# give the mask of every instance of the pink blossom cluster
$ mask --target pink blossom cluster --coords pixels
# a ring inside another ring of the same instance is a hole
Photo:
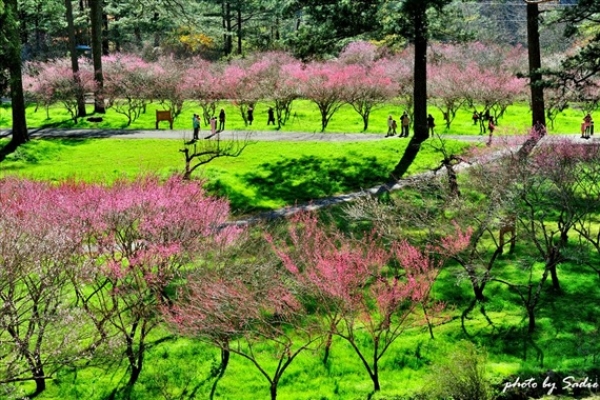
[[[348,45],[335,60],[302,62],[283,52],[256,53],[244,59],[233,60],[226,64],[213,63],[197,58],[182,61],[164,56],[155,61],[146,61],[137,56],[128,54],[114,54],[103,58],[104,94],[109,106],[127,116],[129,124],[135,120],[146,102],[158,101],[173,112],[175,117],[180,114],[185,100],[196,100],[203,109],[205,122],[215,114],[216,102],[226,100],[238,106],[242,117],[246,121],[248,109],[261,100],[273,103],[280,123],[284,123],[289,116],[291,102],[296,98],[308,99],[319,107],[324,131],[332,116],[342,104],[351,103],[364,120],[367,127],[370,110],[379,104],[395,99],[409,112],[412,108],[413,83],[412,46],[397,54],[386,54],[371,42],[355,42]],[[429,53],[428,91],[431,101],[446,113],[455,113],[460,106],[479,104],[486,110],[492,109],[498,118],[512,102],[524,98],[527,81],[516,77],[523,64],[524,51],[520,48],[486,47],[479,42],[466,45],[433,45]],[[92,71],[85,61],[81,60],[81,83],[74,83],[68,67],[69,62],[65,59],[28,65],[25,78],[27,92],[42,104],[48,105],[60,101],[74,101],[74,90],[93,92]]]

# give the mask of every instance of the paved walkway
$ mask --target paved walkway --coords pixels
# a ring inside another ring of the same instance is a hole
[[[118,129],[89,129],[35,128],[29,131],[31,138],[111,138],[134,139],[166,139],[189,140],[192,136],[192,130],[140,130]],[[359,133],[315,133],[272,131],[226,131],[220,133],[221,139],[226,140],[248,136],[251,140],[264,141],[317,141],[340,142],[347,141],[351,142],[360,141],[386,140],[391,141],[408,139],[395,137],[384,138],[385,134]],[[484,142],[488,137],[473,135],[443,135],[444,138],[478,142]],[[10,136],[10,130],[0,130],[0,137]],[[200,137],[208,136],[208,131],[204,130],[200,132]]]
[[[155,130],[111,129],[75,129],[53,128],[31,128],[29,133],[32,138],[108,138],[131,139],[165,139],[190,140],[192,136],[192,130],[167,130],[163,129]],[[220,132],[220,137],[224,140],[243,138],[247,135],[250,140],[265,141],[311,141],[346,142],[384,140],[388,141],[407,140],[396,136],[386,138],[384,134],[362,133],[316,133],[273,131],[226,131]],[[441,134],[442,138],[485,143],[488,139],[488,135],[449,135]],[[552,141],[568,138],[574,140],[582,140],[579,134],[554,134],[548,136],[543,140]],[[10,136],[10,129],[0,129],[0,137]],[[208,131],[204,130],[200,132],[200,137],[208,136]],[[600,141],[600,134],[592,138],[591,142]]]

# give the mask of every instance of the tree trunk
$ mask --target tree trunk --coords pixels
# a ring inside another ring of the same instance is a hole
[[[528,324],[528,333],[530,334],[534,333],[536,327],[536,323],[534,306],[527,306],[527,312],[529,321]]]
[[[108,29],[108,16],[106,13],[102,12],[102,28],[103,26],[102,33],[102,53],[105,57],[109,55],[109,50]]]
[[[271,384],[270,387],[270,394],[271,400],[276,400],[277,398],[277,388],[278,382],[274,380]]]
[[[473,288],[476,302],[485,302],[485,298],[483,294],[483,288],[481,285],[474,283],[473,284]]]
[[[542,76],[540,73],[541,65],[540,45],[539,36],[539,9],[538,4],[527,3],[527,25],[528,47],[529,68],[532,112],[532,126],[537,122],[542,123],[545,127],[545,109],[543,93],[543,87],[541,86]]]
[[[273,37],[275,41],[279,41],[280,39],[280,20],[278,16],[275,21],[275,24],[273,28],[274,29],[274,33]]]
[[[241,6],[238,2],[237,11],[237,53],[238,55],[242,55],[242,21]]]
[[[126,344],[125,353],[131,370],[128,383],[126,387],[127,391],[131,391],[131,390],[139,378],[143,367],[145,347],[143,338],[144,334],[142,331],[140,334],[139,345],[136,351],[134,347],[134,335],[137,329],[138,323],[135,321],[131,330],[132,334],[126,336]]]
[[[561,288],[560,283],[557,272],[557,265],[556,263],[552,263],[552,265],[548,267],[550,273],[552,285],[553,289],[557,292],[560,292]]]
[[[428,41],[427,34],[427,28],[426,5],[421,5],[415,12],[413,18],[415,33],[414,43],[415,47],[414,72],[414,133],[402,157],[390,175],[393,180],[398,180],[402,178],[415,159],[420,149],[420,145],[429,138],[429,132],[427,124],[427,47]]]
[[[453,167],[451,160],[444,160],[445,167],[447,172],[450,196],[458,199],[461,195],[458,183],[458,180],[456,172]]]
[[[552,287],[556,292],[560,292],[561,288],[560,289],[560,284],[557,272],[557,266],[560,262],[562,258],[561,251],[559,246],[554,246],[550,249],[546,263],[546,268],[549,272],[551,277]]]
[[[325,344],[324,352],[324,356],[322,362],[325,366],[327,364],[330,353],[331,348],[332,344],[333,334],[331,331],[327,333],[327,338]]]
[[[34,383],[35,383],[35,391],[29,397],[34,398],[38,396],[46,390],[46,379],[44,369],[39,359],[39,355],[29,354],[27,356],[28,362]]]
[[[185,148],[180,150],[180,152],[184,153],[185,159],[185,167],[184,169],[183,180],[189,180],[191,177],[192,170],[191,169],[191,165],[192,157],[190,157],[189,153],[190,153],[188,148]]]
[[[391,173],[390,176],[394,181],[401,179],[415,159],[420,150],[420,147],[424,139],[422,139],[415,134],[411,138],[400,160]]]
[[[415,55],[414,64],[414,87],[413,91],[414,111],[414,136],[420,138],[421,142],[426,140],[429,136],[429,132],[427,124],[427,51],[428,39],[426,9],[424,5],[415,12],[414,19],[414,27],[415,31],[414,46]]]
[[[79,73],[78,56],[76,46],[75,32],[73,18],[73,12],[71,0],[65,0],[66,15],[68,28],[69,46],[73,77],[78,87],[81,87]],[[77,114],[78,117],[86,117],[85,96],[82,89],[77,92],[77,105],[78,109]]]
[[[425,306],[421,301],[421,305],[424,315],[428,328],[428,329],[430,335],[430,339],[434,340],[435,339],[433,331],[433,326],[430,319]]]
[[[46,380],[43,376],[43,372],[42,370],[34,380],[36,387],[35,392],[30,396],[33,397],[31,398],[36,397],[40,394],[45,391],[46,387]]]
[[[371,377],[373,384],[373,392],[377,392],[381,390],[379,378],[378,369],[378,365],[377,360],[374,360],[373,369],[371,376]]]
[[[380,391],[380,386],[378,366],[378,356],[379,352],[380,336],[376,336],[374,339],[373,358],[372,370],[370,372],[370,376],[372,380],[374,386],[373,387],[374,392]]]
[[[523,144],[519,149],[517,153],[518,159],[520,162],[525,160],[533,150],[539,141],[540,139],[539,137],[535,135],[531,135]]]
[[[131,371],[130,378],[128,382],[127,386],[131,387],[134,386],[137,381],[138,380],[141,373],[141,368],[140,368],[137,366],[132,365],[131,367]]]
[[[363,121],[363,132],[366,132],[368,128],[369,117],[369,113],[364,113],[362,117]]]
[[[224,375],[230,358],[230,351],[226,348],[221,348],[221,362],[218,375],[216,377],[212,387],[209,398],[211,400],[213,399],[216,392],[217,385],[220,380]]]
[[[227,2],[222,3],[222,24],[224,32],[224,38],[223,36],[224,44],[224,55],[228,56],[227,55],[231,54],[232,48],[231,20],[230,4]]]
[[[103,82],[102,59],[102,8],[102,0],[89,0],[90,10],[90,14],[92,38],[92,52],[94,71],[95,81],[97,86],[95,92],[95,100],[94,113],[105,113],[105,108],[103,96]]]
[[[8,45],[5,51],[6,59],[6,64],[9,70],[9,82],[11,94],[12,110],[12,138],[10,142],[2,151],[2,156],[15,150],[18,146],[28,141],[29,137],[26,122],[25,103],[22,80],[21,59],[21,47],[20,34],[17,19],[18,11],[17,0],[5,0],[5,25],[4,29]]]

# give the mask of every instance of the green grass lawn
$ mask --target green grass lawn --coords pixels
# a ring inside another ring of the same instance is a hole
[[[386,181],[389,173],[400,158],[408,141],[393,138],[379,141],[347,142],[255,142],[249,145],[239,158],[218,158],[196,173],[193,177],[206,180],[208,188],[212,193],[229,198],[235,212],[242,213],[260,210],[267,210],[330,196],[369,188]],[[183,171],[184,162],[183,155],[179,151],[183,146],[183,142],[178,140],[126,139],[35,139],[25,144],[0,164],[0,176],[12,175],[39,180],[58,181],[67,179],[110,182],[119,178],[131,178],[141,174],[156,173],[165,177]],[[409,173],[421,172],[437,166],[442,158],[436,145],[440,141],[432,140],[426,143]],[[446,146],[453,152],[460,152],[469,145],[463,142],[448,140]]]
[[[435,295],[447,302],[448,321],[434,328],[435,339],[430,338],[425,326],[416,326],[408,330],[392,346],[380,363],[382,391],[372,396],[372,384],[359,360],[347,344],[338,340],[334,342],[330,359],[326,365],[322,363],[323,349],[315,349],[304,352],[293,362],[280,384],[278,398],[282,400],[358,400],[423,399],[417,395],[427,390],[438,379],[431,368],[443,360],[451,360],[463,340],[475,341],[487,354],[487,377],[500,392],[504,384],[518,376],[521,380],[535,378],[541,387],[545,371],[551,370],[563,376],[567,374],[580,378],[597,375],[600,350],[594,329],[596,302],[600,295],[597,274],[578,265],[568,263],[561,266],[563,294],[555,297],[548,288],[539,316],[539,329],[530,339],[524,334],[525,316],[517,298],[501,284],[491,282],[486,292],[488,300],[485,304],[488,320],[476,309],[471,312],[463,331],[459,316],[472,297],[468,282],[457,284],[456,277],[461,267],[451,265],[444,269],[434,289]],[[209,345],[189,339],[177,338],[149,347],[143,372],[130,397],[137,400],[208,398],[214,379],[210,372],[218,365],[219,351]],[[75,399],[98,400],[107,399],[114,388],[124,383],[127,373],[125,365],[111,365],[103,368],[81,366],[77,370],[65,369],[53,380],[49,381],[49,388],[38,398],[44,400]],[[239,356],[232,355],[228,369],[218,386],[216,399],[251,400],[269,398],[268,384],[253,365]],[[276,361],[269,356],[269,346],[261,350],[261,358],[270,372],[276,367]],[[499,269],[499,276],[514,278],[513,271]],[[170,333],[159,330],[154,332],[153,338],[158,339]],[[502,258],[506,264],[516,261],[512,255]],[[18,386],[27,391],[32,384],[24,383]]]
[[[53,105],[47,111],[42,107],[36,111],[35,105],[28,105],[26,115],[29,128],[49,126],[68,128],[106,128],[155,129],[155,109],[163,109],[160,105],[153,103],[147,106],[147,112],[126,128],[126,118],[109,108],[102,122],[97,123],[90,122],[83,118],[75,125],[62,105]],[[287,132],[321,132],[320,114],[316,105],[306,100],[298,100],[293,103],[292,117],[280,131]],[[531,112],[528,105],[520,103],[509,107],[499,122],[497,134],[508,133],[522,133],[531,126]],[[436,132],[442,134],[479,135],[479,127],[473,125],[471,118],[472,109],[460,109],[449,130],[445,128],[441,111],[431,106],[428,111],[436,118]],[[325,132],[357,133],[363,131],[362,118],[348,105],[344,105],[332,118]],[[387,118],[391,113],[398,121],[404,109],[397,105],[387,104],[373,110],[366,133],[381,134],[387,132]],[[549,127],[550,133],[578,133],[584,113],[576,109],[568,108],[558,117],[554,128]],[[243,130],[247,129],[240,114],[239,109],[228,102],[222,102],[219,106],[226,110],[227,117],[226,130]],[[196,102],[188,101],[184,106],[183,113],[174,121],[174,129],[191,129],[191,121],[193,113],[202,113]],[[252,129],[261,131],[276,130],[273,125],[267,126],[267,110],[270,105],[265,102],[259,102],[255,108],[255,119]],[[9,128],[12,120],[9,106],[3,103],[0,107],[0,128]],[[160,129],[168,129],[168,122],[161,122]],[[89,106],[87,111],[92,112],[94,107]]]

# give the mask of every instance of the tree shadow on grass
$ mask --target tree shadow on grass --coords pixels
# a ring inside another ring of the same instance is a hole
[[[44,162],[52,162],[63,149],[83,145],[90,141],[90,139],[77,139],[61,138],[63,139],[41,140],[32,140],[17,148],[3,159],[1,164],[3,172],[17,172],[28,168],[32,165],[40,164]]]
[[[284,203],[290,205],[305,203],[318,199],[333,196],[337,194],[354,192],[371,187],[385,180],[390,167],[382,163],[374,157],[356,158],[341,157],[331,158],[312,156],[303,156],[299,158],[282,160],[272,163],[264,163],[255,170],[241,176],[240,179],[250,192],[255,194],[252,198],[235,192],[221,183],[212,184],[210,190],[214,191],[229,198],[233,209],[237,212],[244,212],[264,210],[261,204],[276,203]]]

